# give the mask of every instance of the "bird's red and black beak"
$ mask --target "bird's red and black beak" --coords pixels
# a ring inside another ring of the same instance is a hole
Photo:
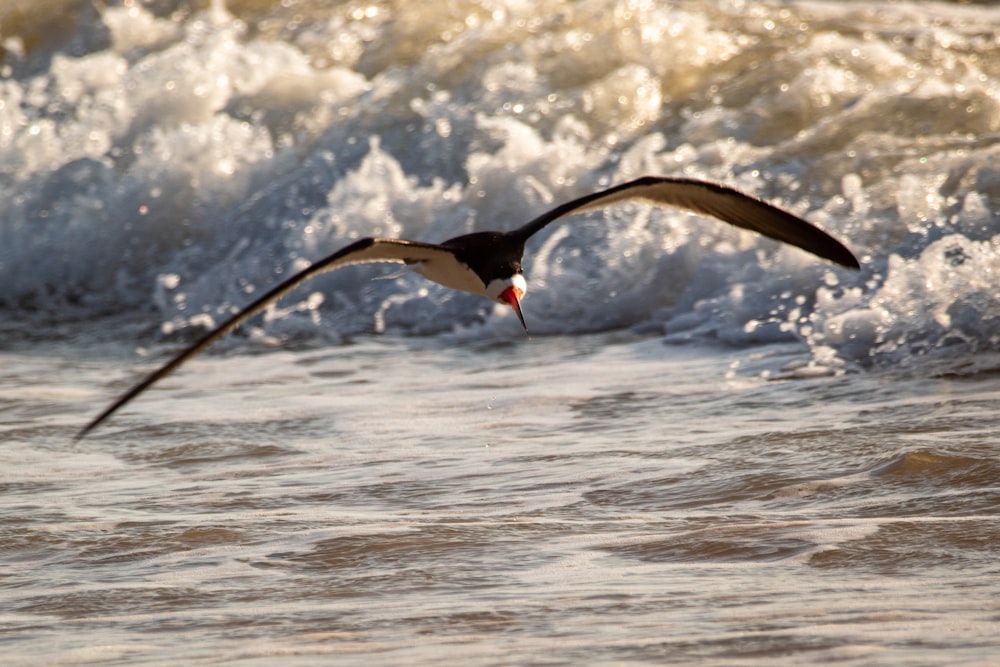
[[[511,306],[519,319],[527,335],[528,333],[527,327],[520,307],[520,300],[523,295],[523,290],[516,286],[509,286],[500,293],[499,300]]]

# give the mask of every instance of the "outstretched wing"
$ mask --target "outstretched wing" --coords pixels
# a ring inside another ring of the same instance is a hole
[[[77,433],[75,440],[81,439],[125,405],[153,384],[167,375],[250,317],[276,301],[307,279],[323,273],[354,264],[383,262],[412,263],[431,260],[441,255],[442,247],[432,244],[393,239],[362,238],[290,277],[244,308],[196,342],[183,350],[124,394]]]
[[[734,225],[798,247],[813,254],[850,268],[859,268],[858,260],[848,248],[828,234],[806,221],[773,205],[729,187],[695,179],[648,176],[567,202],[548,211],[512,233],[525,240],[549,224],[567,215],[603,208],[616,203],[639,200],[658,205],[669,205],[689,210],[702,215],[710,216]]]

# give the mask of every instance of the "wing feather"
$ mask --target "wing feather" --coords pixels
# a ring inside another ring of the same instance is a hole
[[[755,197],[726,186],[696,179],[657,177],[644,177],[595,193],[581,197],[551,209],[514,232],[522,239],[526,239],[551,223],[567,215],[595,210],[626,201],[644,201],[651,204],[673,206],[718,219],[731,224],[795,246],[813,254],[850,268],[859,268],[858,260],[848,248],[831,236],[805,220]]]
[[[79,440],[156,382],[166,376],[252,316],[276,301],[306,280],[320,274],[354,264],[384,262],[413,263],[432,259],[442,253],[442,247],[432,244],[394,239],[363,238],[300,271],[279,284],[248,305],[194,343],[182,350],[166,363],[151,373],[125,393],[78,432],[75,439]]]

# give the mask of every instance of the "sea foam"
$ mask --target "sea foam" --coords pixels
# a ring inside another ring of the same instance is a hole
[[[513,228],[563,200],[648,173],[716,180],[761,196],[811,220],[848,244],[863,262],[854,273],[746,233],[682,212],[629,204],[580,216],[544,231],[528,245],[525,315],[535,335],[628,328],[672,342],[711,340],[740,346],[799,341],[819,368],[909,364],[921,358],[997,351],[1000,344],[1000,301],[995,294],[1000,226],[1000,56],[994,35],[1000,12],[986,8],[836,5],[829,3],[747,9],[740,3],[689,3],[677,10],[646,3],[510,2],[467,8],[316,6],[301,14],[232,2],[200,12],[157,15],[136,5],[83,12],[73,32],[42,48],[22,34],[6,37],[0,93],[0,306],[10,325],[119,316],[137,311],[169,337],[213,325],[277,281],[362,235],[399,236],[433,241],[479,229]],[[473,296],[453,293],[390,267],[357,267],[320,277],[283,300],[247,330],[253,335],[340,338],[361,333],[478,336],[490,331],[517,333],[512,314]]]

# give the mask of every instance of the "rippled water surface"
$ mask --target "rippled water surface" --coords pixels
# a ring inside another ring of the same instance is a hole
[[[0,6],[0,653],[14,665],[413,664],[997,665],[1000,660],[1000,291],[1000,13],[988,3],[517,1],[450,2],[116,3],[14,2]],[[720,181],[775,202],[816,223],[854,249],[863,266],[856,273],[687,213],[631,205],[579,216],[537,235],[526,255],[528,340],[509,310],[428,284],[413,273],[351,267],[316,279],[159,384],[78,443],[72,435],[106,405],[175,350],[288,274],[366,234],[438,240],[476,229],[511,229],[559,202],[646,173]]]
[[[4,374],[6,422],[2,447],[5,643],[21,664],[146,663],[316,664],[327,657],[392,664],[705,663],[991,664],[998,651],[1000,475],[995,438],[1000,394],[992,377],[917,379],[882,375],[771,381],[744,372],[744,364],[777,366],[787,351],[767,348],[760,356],[595,336],[527,341],[469,349],[378,340],[330,350],[203,360],[93,440],[70,446],[66,427],[100,394],[107,362],[67,363],[64,347],[40,356],[7,355]]]

